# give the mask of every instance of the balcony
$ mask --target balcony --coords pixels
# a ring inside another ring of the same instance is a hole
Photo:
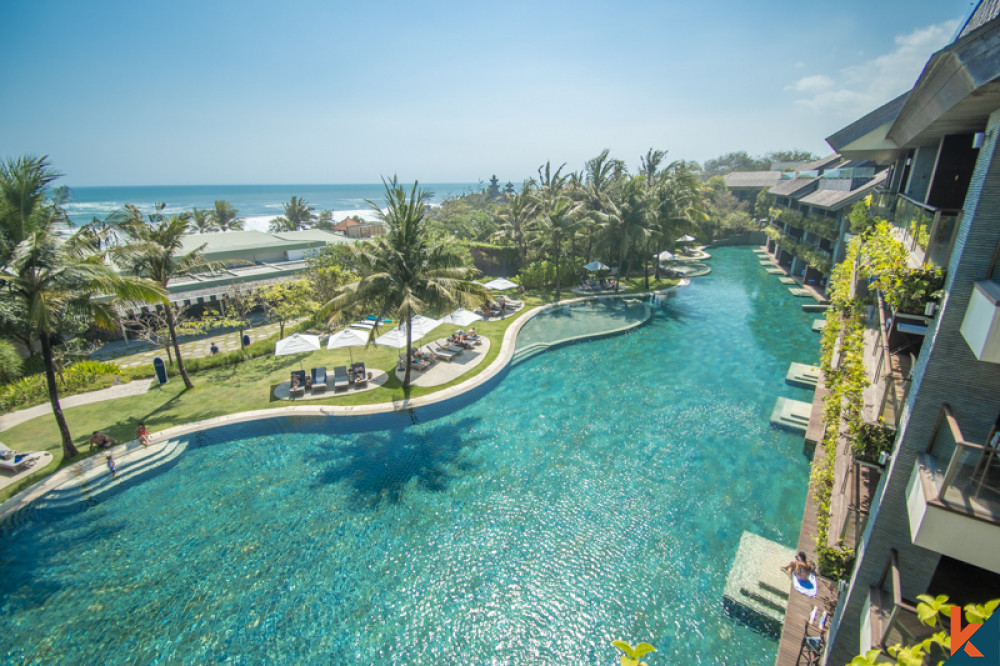
[[[917,457],[907,488],[907,500],[911,537],[914,544],[1000,574],[1000,459],[997,455],[998,434],[991,436],[989,446],[966,441],[958,423],[946,404],[936,425],[928,452]]]
[[[916,644],[934,633],[934,628],[921,623],[918,618],[915,603],[903,598],[901,592],[901,583],[897,552],[892,549],[889,563],[885,572],[880,586],[871,586],[862,614],[862,624],[860,640],[860,652],[863,654],[872,649],[884,650],[897,644],[908,645]]]
[[[873,193],[871,209],[878,217],[888,220],[896,228],[898,236],[910,252],[913,267],[918,268],[926,264],[942,267],[947,267],[961,212],[957,210],[940,209],[918,202],[903,195],[880,189]]]
[[[973,291],[960,328],[961,333],[979,361],[994,363],[1000,363],[1000,285],[992,281],[975,282]]]
[[[873,424],[884,424],[896,429],[912,380],[912,372],[920,347],[911,343],[901,344],[897,338],[895,349],[890,347],[890,335],[893,325],[887,317],[882,295],[878,292],[875,304],[869,310],[866,320],[864,365],[870,384],[865,390],[863,415],[865,422]]]

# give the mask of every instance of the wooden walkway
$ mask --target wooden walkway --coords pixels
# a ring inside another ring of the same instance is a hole
[[[803,652],[802,647],[810,617],[814,607],[818,608],[816,620],[826,611],[828,615],[822,633],[828,630],[838,596],[836,586],[833,582],[820,578],[818,582],[819,591],[816,598],[807,597],[795,591],[789,578],[789,598],[775,666],[790,666],[809,663]],[[811,561],[815,561],[815,538],[817,531],[817,506],[813,496],[813,483],[811,482],[808,490],[798,544],[798,551],[804,551]],[[814,457],[827,455],[821,441],[816,446]],[[809,636],[819,635],[821,631],[816,625],[809,626]]]

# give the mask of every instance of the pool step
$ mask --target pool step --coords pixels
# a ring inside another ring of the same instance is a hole
[[[778,277],[780,283],[788,285],[794,285],[798,283],[794,278],[787,276],[783,276]]]
[[[781,567],[794,559],[794,550],[755,534],[743,531],[733,563],[726,580],[723,596],[723,601],[727,614],[735,619],[754,625],[776,635],[780,633],[789,597],[790,579],[781,571]]]
[[[776,264],[775,263],[772,259],[768,258],[762,258],[759,262],[761,266],[773,266]]]
[[[132,483],[154,470],[159,470],[177,461],[187,447],[187,440],[169,440],[159,447],[153,446],[150,450],[139,450],[132,452],[129,456],[116,459],[118,474],[116,479],[112,477],[101,455],[101,462],[46,494],[41,501],[44,508],[72,508],[82,502],[94,503],[107,491]]]
[[[815,319],[812,324],[812,330],[816,332],[822,332],[825,328],[827,324],[827,319]]]
[[[792,362],[785,376],[786,383],[805,388],[809,388],[813,389],[817,386],[819,379],[820,368],[816,366]]]
[[[813,297],[813,292],[807,289],[800,287],[789,287],[789,292],[793,295],[797,297],[809,298]]]
[[[772,265],[772,266],[765,269],[768,274],[775,275],[785,275],[785,271],[781,268]]]
[[[771,425],[782,429],[805,433],[809,423],[812,405],[805,402],[779,397],[772,412],[770,419]]]
[[[516,349],[511,358],[511,366],[529,359],[537,355],[545,352],[551,347],[551,343],[538,342],[525,347]]]
[[[809,312],[821,312],[826,310],[830,307],[829,303],[808,303],[802,305],[802,310]]]

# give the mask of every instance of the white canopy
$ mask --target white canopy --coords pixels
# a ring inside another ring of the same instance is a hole
[[[467,326],[476,321],[481,321],[482,317],[462,308],[460,308],[440,319],[441,323],[458,325],[459,326]]]
[[[275,356],[289,355],[317,351],[321,349],[318,335],[312,335],[296,333],[288,337],[280,340],[275,344]]]
[[[517,284],[505,278],[498,278],[488,282],[483,285],[487,290],[499,290],[501,291],[518,287]]]
[[[355,329],[346,328],[330,336],[327,343],[327,350],[339,348],[366,345],[368,340],[368,334]]]
[[[675,259],[675,255],[668,251],[664,250],[658,255],[653,256],[660,261],[669,261]]]
[[[684,235],[676,240],[677,243],[688,243],[693,242],[696,240],[693,236],[689,235]]]
[[[606,270],[610,269],[608,266],[596,260],[584,265],[585,269],[592,272]]]
[[[401,324],[375,339],[375,344],[401,348],[406,347],[406,335],[405,324]],[[417,315],[412,318],[412,340],[416,340],[422,337],[435,328],[442,322],[421,315]]]

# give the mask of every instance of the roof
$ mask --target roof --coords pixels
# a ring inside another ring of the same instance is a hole
[[[1000,15],[1000,0],[981,0],[968,19],[958,34],[957,39],[962,39],[977,29]]]
[[[340,231],[346,231],[348,227],[360,225],[362,223],[352,217],[348,217],[343,220],[332,227],[333,230]]]
[[[814,161],[803,164],[798,170],[803,171],[820,170],[831,167],[841,161],[841,156],[836,153],[832,154]]]
[[[335,243],[341,244],[353,242],[353,239],[349,239],[341,235],[322,229],[310,229],[277,233],[269,235],[282,240],[299,242],[306,241],[312,242]]]
[[[739,171],[725,174],[725,185],[730,188],[758,188],[771,187],[778,183],[781,178],[781,171]]]
[[[769,193],[774,195],[785,196],[791,196],[812,185],[818,182],[819,178],[791,178],[793,179],[782,180],[770,189]]]
[[[270,248],[280,245],[293,245],[287,241],[284,241],[273,236],[259,231],[249,230],[245,231],[231,231],[212,233],[185,235],[182,239],[182,248],[181,252],[185,254],[205,244],[204,251],[205,255],[220,252],[229,252]]]
[[[826,140],[829,145],[841,154],[849,158],[856,157],[868,151],[896,150],[895,144],[886,140],[886,136],[892,124],[898,116],[909,93],[908,91],[831,135]]]
[[[860,187],[850,190],[819,189],[799,199],[799,203],[833,210],[837,210],[855,202],[866,196],[877,186],[883,183],[888,172],[884,170]]]

